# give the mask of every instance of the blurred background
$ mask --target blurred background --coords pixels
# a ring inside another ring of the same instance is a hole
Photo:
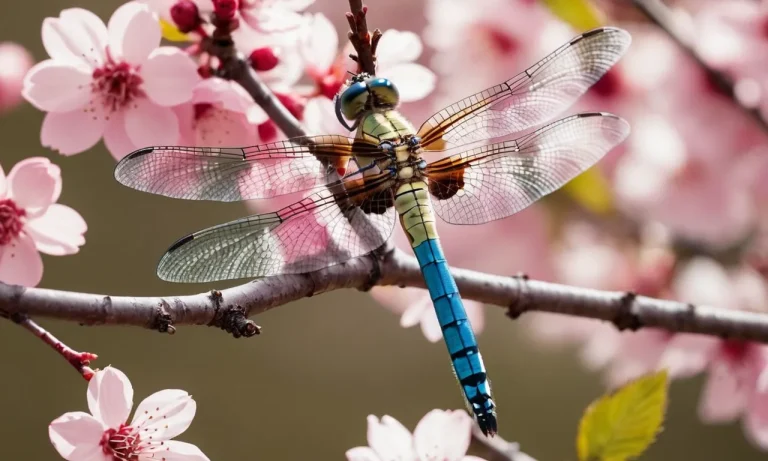
[[[683,32],[694,35],[698,62],[629,2],[598,2],[590,4],[603,23],[624,27],[634,35],[631,53],[580,101],[578,109],[612,111],[631,121],[633,136],[592,170],[561,191],[513,217],[481,227],[439,226],[449,260],[455,265],[509,276],[521,272],[545,280],[612,290],[633,289],[645,294],[744,309],[765,309],[763,227],[768,138],[760,94],[768,89],[768,15],[762,1],[672,2],[670,12]],[[429,342],[419,328],[402,329],[397,314],[424,295],[417,290],[375,291],[337,291],[277,308],[254,319],[264,328],[260,337],[236,340],[217,329],[182,326],[174,336],[127,327],[87,327],[45,320],[40,322],[73,348],[98,353],[97,367],[112,365],[124,371],[134,383],[136,403],[157,389],[183,388],[198,401],[197,418],[180,439],[198,445],[210,459],[343,459],[346,449],[366,444],[366,415],[391,415],[411,429],[432,408],[463,408],[443,344]],[[61,167],[64,187],[59,202],[77,210],[88,224],[86,243],[75,256],[44,256],[43,288],[137,296],[189,294],[237,284],[181,285],[162,282],[155,277],[155,265],[170,243],[187,233],[272,206],[183,202],[128,190],[113,179],[114,158],[101,143],[79,155],[63,156],[41,146],[40,129],[44,113],[25,103],[0,115],[0,164],[7,173],[15,163],[30,156],[45,156]],[[659,332],[619,334],[599,323],[536,314],[511,322],[498,307],[487,306],[473,313],[499,408],[501,437],[520,443],[522,450],[539,460],[575,459],[575,433],[582,410],[610,386],[655,366],[673,339]],[[370,2],[369,26],[416,32],[425,44],[418,62],[435,72],[435,89],[402,109],[417,125],[445,105],[516,75],[579,32],[579,12],[566,7],[561,17],[540,3],[521,0],[421,0]],[[60,459],[48,440],[47,424],[66,411],[87,410],[84,382],[64,361],[22,329],[0,321],[0,437],[3,459]],[[735,414],[713,425],[703,409],[718,399],[737,398],[738,389],[718,395],[702,391],[715,364],[725,364],[735,377],[744,366],[742,355],[758,346],[721,342],[706,350],[709,369],[673,383],[665,431],[643,459],[754,460],[765,457],[742,427],[742,416],[757,410],[750,400]],[[114,0],[41,0],[2,7],[0,40],[15,42],[28,49],[36,62],[48,58],[39,37],[42,20],[72,6],[89,9],[106,21],[121,2]],[[305,11],[324,14],[345,37],[347,1],[317,0]],[[733,81],[733,93],[723,92],[723,82]],[[756,377],[740,384],[757,388]],[[299,85],[313,85],[306,76]]]

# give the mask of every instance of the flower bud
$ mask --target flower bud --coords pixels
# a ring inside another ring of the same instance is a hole
[[[276,97],[297,120],[303,120],[303,115],[306,101],[299,97],[294,95],[288,94],[284,94],[275,92]]]
[[[270,142],[276,139],[278,133],[276,125],[271,120],[267,120],[257,126],[257,131],[261,142]]]
[[[202,22],[197,5],[191,0],[179,0],[171,7],[170,11],[171,17],[181,33],[188,33],[198,28]]]
[[[250,55],[250,63],[252,68],[257,71],[269,71],[276,67],[279,62],[278,58],[272,49],[268,47],[262,47],[254,50]]]
[[[213,0],[214,10],[215,15],[221,20],[233,20],[235,17],[238,10],[238,0]]]

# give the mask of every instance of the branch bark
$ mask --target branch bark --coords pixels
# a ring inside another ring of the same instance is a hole
[[[423,278],[415,258],[397,249],[390,249],[307,274],[278,276],[258,280],[225,290],[186,296],[170,297],[131,297],[78,293],[0,284],[0,310],[8,313],[67,320],[89,325],[113,324],[132,325],[167,332],[180,325],[206,325],[219,327],[238,336],[251,336],[258,333],[258,327],[246,318],[292,301],[338,289],[350,288],[366,290],[376,285],[390,285],[425,288]],[[627,292],[610,292],[573,287],[518,277],[506,277],[453,268],[452,273],[464,298],[507,308],[509,317],[516,318],[526,312],[538,311],[565,314],[610,322],[620,330],[647,328],[658,328],[673,332],[699,333],[733,339],[768,343],[768,315],[638,296]]]

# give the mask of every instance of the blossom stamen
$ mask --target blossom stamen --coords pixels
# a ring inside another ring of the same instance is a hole
[[[138,71],[139,69],[126,62],[115,60],[107,48],[106,53],[107,59],[103,66],[96,68],[93,72],[92,92],[100,99],[99,103],[110,112],[115,112],[127,106],[136,99],[145,95],[141,87],[143,80]]]
[[[20,234],[23,228],[26,211],[18,207],[14,201],[10,199],[2,199],[0,202],[0,246],[9,244],[15,238]]]
[[[109,429],[104,432],[100,445],[104,453],[110,456],[117,461],[137,461],[139,457],[141,439],[137,431],[131,426],[122,425],[117,429]]]

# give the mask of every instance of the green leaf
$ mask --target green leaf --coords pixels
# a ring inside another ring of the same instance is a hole
[[[575,178],[564,186],[563,190],[577,202],[590,211],[598,215],[608,214],[614,211],[611,189],[607,180],[601,172],[597,168],[593,168],[586,171]]]
[[[584,31],[601,26],[603,21],[599,12],[588,0],[541,0],[555,15],[572,26],[577,30]]]
[[[613,393],[606,395],[595,401],[586,409],[580,423],[577,441],[577,453],[580,461],[623,461],[636,458],[648,448],[661,430],[667,403],[668,373],[665,370],[646,375],[625,385]]]
[[[185,42],[190,41],[189,37],[185,34],[180,31],[175,25],[163,19],[159,20],[162,32],[162,37],[168,41],[177,42]]]

